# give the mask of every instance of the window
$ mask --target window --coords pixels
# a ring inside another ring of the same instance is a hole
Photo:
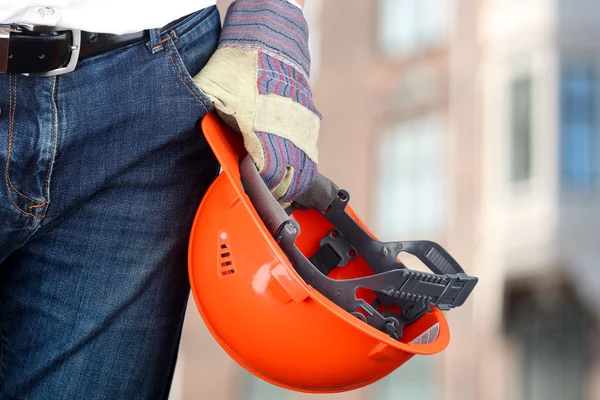
[[[385,55],[395,57],[406,57],[418,52],[442,45],[446,40],[447,36],[449,17],[449,13],[452,8],[449,2],[452,0],[379,0],[379,17],[378,32],[380,47]]]
[[[406,240],[426,237],[432,239],[441,231],[443,216],[443,141],[441,120],[434,116],[426,116],[392,126],[384,135],[380,142],[378,158],[379,182],[375,193],[378,230],[377,235],[383,240]]]
[[[595,185],[597,177],[597,134],[595,109],[596,105],[595,86],[595,76],[592,68],[584,66],[579,67],[571,66],[563,69],[561,79],[561,141],[560,146],[561,164],[561,179],[563,186],[570,189],[580,188],[591,188]]]
[[[531,155],[532,145],[532,89],[531,78],[529,76],[517,78],[512,84],[510,97],[511,103],[511,133],[510,137],[511,141],[511,164],[510,162],[511,172],[510,177],[513,182],[526,180],[530,178],[532,170],[532,159]]]
[[[535,282],[509,282],[505,291],[504,329],[509,338],[514,344],[518,354],[516,364],[512,369],[516,386],[516,398],[522,400],[583,400],[587,398],[585,389],[589,373],[589,366],[595,321],[593,314],[589,313],[577,296],[576,291],[569,283],[563,281],[554,287],[541,289]]]
[[[399,369],[393,372],[375,385],[374,390],[376,400],[396,400],[405,399],[434,400],[440,398],[438,392],[439,384],[435,374],[435,367],[441,356],[437,355],[430,356],[416,355]]]

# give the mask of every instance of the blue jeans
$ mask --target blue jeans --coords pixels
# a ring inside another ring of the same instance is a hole
[[[217,47],[221,19],[215,6],[197,12],[166,32],[154,31],[151,39],[82,60],[74,72],[56,77],[38,78],[0,74],[0,212],[0,399],[159,399],[168,398],[189,291],[187,272],[187,244],[193,218],[202,196],[220,169],[198,126],[199,121],[213,105],[190,79],[203,67]]]

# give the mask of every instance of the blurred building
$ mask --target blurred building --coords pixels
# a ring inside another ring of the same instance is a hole
[[[596,38],[600,29],[594,18],[600,10],[599,2],[582,0],[488,1],[482,5],[479,27],[479,37],[481,54],[478,81],[481,98],[481,153],[482,211],[479,226],[481,240],[478,261],[483,279],[478,295],[489,297],[489,303],[476,297],[474,322],[487,330],[480,336],[478,361],[480,393],[487,399],[599,399],[598,389],[597,314],[600,309],[600,284],[597,278],[600,237],[596,231],[600,221],[598,187],[599,158],[598,125],[598,60],[600,44]],[[491,391],[494,384],[501,390]]]
[[[447,350],[438,356],[417,357],[383,380],[362,390],[318,399],[379,400],[600,400],[600,358],[594,338],[598,337],[597,316],[600,309],[600,281],[595,277],[600,257],[600,200],[598,195],[600,148],[598,117],[598,72],[600,65],[600,27],[595,20],[600,13],[600,4],[592,0],[306,0],[313,58],[312,81],[316,104],[324,116],[320,144],[320,170],[350,192],[352,206],[382,240],[432,239],[444,245],[470,274],[479,276],[481,281],[465,306],[447,313],[453,337]],[[294,400],[314,397],[285,391],[258,380],[233,363],[210,336],[190,301],[171,399]],[[411,267],[422,268],[408,257],[402,259]],[[223,12],[229,1],[218,1]]]

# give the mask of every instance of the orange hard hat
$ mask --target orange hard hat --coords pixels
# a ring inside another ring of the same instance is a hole
[[[285,211],[271,194],[244,148],[241,137],[211,112],[201,122],[202,129],[223,170],[206,192],[195,217],[189,245],[189,278],[196,305],[208,329],[229,356],[253,374],[272,384],[295,391],[318,393],[342,392],[359,388],[379,380],[402,365],[416,354],[427,355],[441,352],[449,344],[449,329],[442,311],[462,305],[477,283],[477,278],[467,275],[450,255],[436,243],[423,241],[381,243],[367,228],[349,206],[349,194],[322,175]],[[415,254],[433,273],[408,270],[396,256],[403,251]]]

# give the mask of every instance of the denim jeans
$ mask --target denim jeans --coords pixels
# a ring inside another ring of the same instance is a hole
[[[191,79],[203,67],[216,48],[220,31],[220,18],[216,6],[197,11],[166,32],[152,31],[151,39],[81,60],[76,71],[56,77],[39,78],[0,74],[0,164],[2,170],[0,194],[0,399],[161,399],[168,398],[189,291],[187,272],[187,245],[193,217],[203,195],[220,170],[217,162],[199,128],[199,121],[213,106]]]

